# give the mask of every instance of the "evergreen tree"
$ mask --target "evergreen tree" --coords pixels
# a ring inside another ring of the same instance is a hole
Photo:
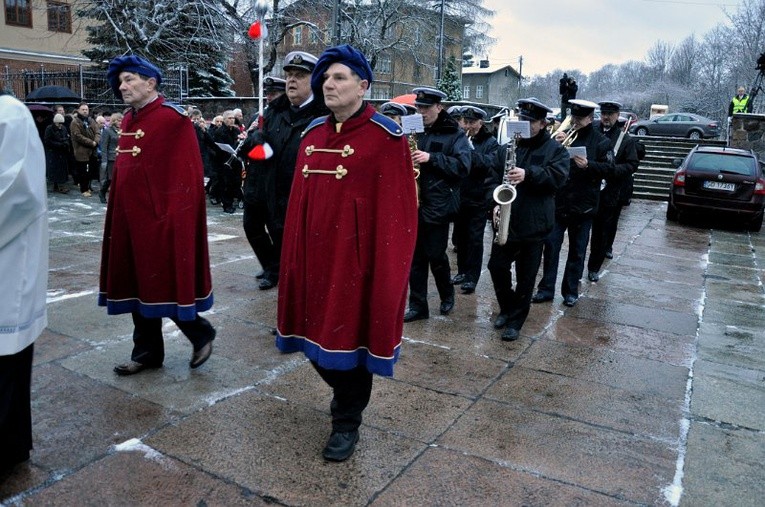
[[[446,101],[458,101],[462,99],[462,86],[460,77],[457,71],[456,59],[452,54],[447,61],[442,78],[437,85],[440,90],[447,94]]]
[[[151,2],[132,0],[94,0],[85,4],[77,13],[96,22],[87,27],[89,43],[94,46],[83,52],[87,57],[103,66],[116,56],[130,54],[142,56],[150,60],[170,75],[177,71],[180,76],[184,68],[188,71],[189,96],[231,96],[230,86],[233,82],[226,70],[232,37],[223,27],[229,26],[225,16],[215,0],[162,0]],[[167,90],[173,96],[179,96],[179,91]]]

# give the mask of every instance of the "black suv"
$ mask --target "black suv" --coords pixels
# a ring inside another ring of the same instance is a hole
[[[756,152],[726,147],[695,146],[685,159],[675,159],[676,171],[672,182],[666,214],[668,220],[675,221],[685,216],[729,214],[741,218],[750,231],[760,231],[763,220],[763,209],[765,205],[765,180]]]

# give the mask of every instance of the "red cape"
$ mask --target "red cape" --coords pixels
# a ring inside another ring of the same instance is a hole
[[[208,250],[202,161],[193,125],[179,107],[168,104],[160,97],[140,110],[127,112],[122,122],[118,148],[134,152],[118,152],[113,173],[105,222],[98,305],[106,307],[110,315],[138,311],[146,317],[173,317],[183,320],[194,320],[196,313],[209,309],[213,302]],[[140,129],[144,135],[134,136]]]
[[[330,119],[308,129],[300,146],[285,224],[279,283],[277,347],[284,352],[301,351],[324,368],[343,370],[364,366],[372,373],[391,376],[401,341],[408,280],[417,231],[417,211],[415,183],[408,143],[397,125],[368,106],[361,114],[343,123],[339,134]],[[348,171],[340,180],[333,174],[302,173],[303,169],[335,171],[339,165]],[[346,156],[320,151],[325,149],[342,150],[347,146],[354,151]]]

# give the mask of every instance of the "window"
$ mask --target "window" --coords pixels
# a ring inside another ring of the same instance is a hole
[[[470,99],[470,87],[469,85],[465,85],[463,89],[463,99]]]
[[[476,87],[475,94],[475,98],[479,99],[482,98],[483,98],[483,85],[477,85]]]
[[[372,94],[372,99],[377,100],[387,100],[389,97],[388,90],[385,88],[377,87],[373,87]]]
[[[32,28],[32,21],[31,0],[5,0],[5,16],[6,24]]]
[[[294,45],[302,45],[302,26],[301,26],[294,28],[293,35],[293,39]]]
[[[380,56],[377,63],[376,67],[376,71],[381,74],[391,74],[391,58],[388,56]]]
[[[52,1],[48,1],[47,5],[48,17],[48,30],[54,32],[72,33],[71,18],[71,7],[69,4]]]

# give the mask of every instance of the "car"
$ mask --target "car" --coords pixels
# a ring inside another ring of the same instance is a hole
[[[728,215],[736,218],[751,231],[756,232],[761,230],[765,205],[765,177],[758,157],[755,151],[724,147],[696,145],[684,159],[675,159],[676,170],[671,186],[665,217],[670,221],[677,221],[685,217],[702,216],[717,216]]]
[[[636,113],[629,111],[620,111],[619,116],[619,121],[621,122],[625,122],[629,120],[631,123],[634,122],[638,121],[638,117]]]
[[[641,136],[647,135],[658,136],[683,137],[692,139],[711,138],[718,137],[720,132],[719,125],[717,121],[696,114],[688,113],[670,113],[647,120],[638,121],[630,127],[629,133]]]

